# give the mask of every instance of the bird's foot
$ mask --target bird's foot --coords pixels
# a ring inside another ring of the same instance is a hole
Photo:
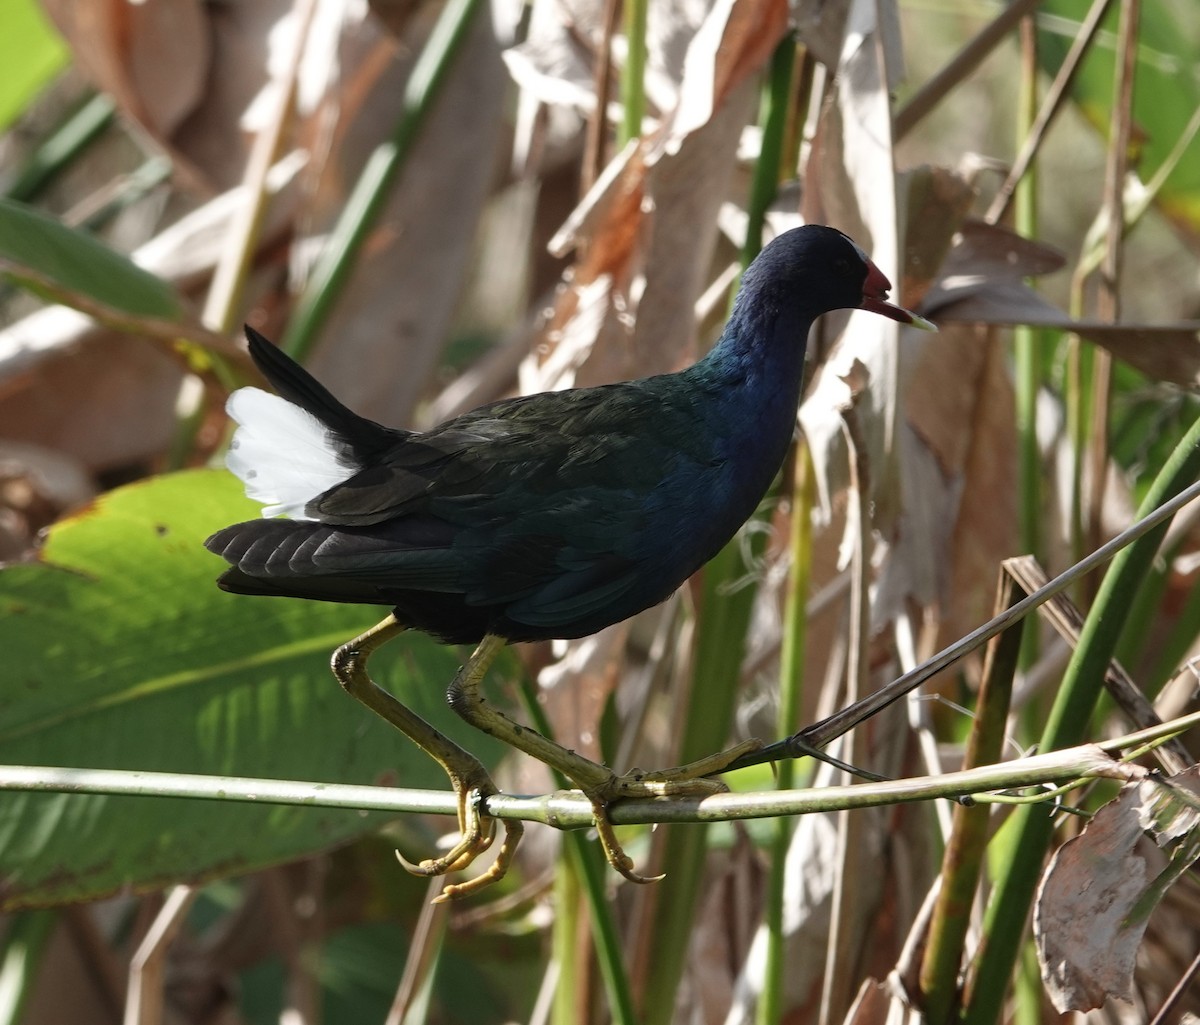
[[[707,793],[723,792],[727,788],[718,781],[708,778],[720,773],[743,756],[758,750],[763,746],[761,740],[751,738],[733,747],[680,766],[648,772],[635,769],[621,777],[616,777],[616,782],[623,786],[638,786],[646,788],[640,796],[701,796]],[[624,797],[636,796],[632,792],[620,794]]]
[[[431,878],[466,869],[494,843],[496,821],[486,813],[486,801],[498,791],[484,764],[370,679],[366,666],[371,653],[408,628],[391,614],[374,627],[339,647],[331,657],[331,670],[346,692],[408,737],[445,769],[456,796],[460,840],[445,855],[412,865],[397,854],[405,868],[419,876]],[[495,861],[479,875],[463,883],[446,884],[438,901],[464,896],[504,877],[524,829],[521,823],[511,820],[504,822],[505,836]],[[504,641],[489,635],[459,672],[451,686],[452,695],[462,688],[474,689]]]
[[[490,849],[495,837],[496,820],[480,811],[487,798],[499,792],[486,772],[473,771],[463,776],[450,774],[457,798],[460,839],[445,855],[415,863],[407,861],[397,850],[396,855],[402,866],[413,875],[429,878],[465,870],[481,855]],[[524,830],[519,820],[504,820],[504,837],[495,859],[484,871],[462,883],[448,883],[433,903],[439,903],[469,895],[499,880],[507,873]]]
[[[631,882],[643,884],[662,880],[663,875],[645,876],[636,871],[633,862],[617,838],[608,814],[610,804],[623,799],[691,796],[701,797],[729,790],[724,783],[708,777],[719,772],[739,758],[761,747],[761,740],[751,739],[727,750],[687,764],[668,769],[646,772],[635,769],[623,775],[614,774],[600,786],[584,789],[584,793],[592,803],[596,830],[607,861],[614,870]]]

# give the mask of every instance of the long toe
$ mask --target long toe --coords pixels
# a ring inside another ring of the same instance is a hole
[[[607,805],[593,800],[594,819],[598,837],[607,860],[611,867],[623,877],[633,883],[646,884],[660,881],[665,875],[644,876],[634,869],[634,863],[616,837],[614,828],[608,817]]]
[[[518,820],[505,820],[503,824],[504,828],[504,838],[492,864],[480,874],[464,882],[447,884],[440,895],[434,899],[433,903],[441,903],[462,898],[471,895],[503,878],[511,864],[517,847],[524,831],[523,824]]]

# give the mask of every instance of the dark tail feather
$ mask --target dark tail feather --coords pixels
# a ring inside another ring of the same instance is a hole
[[[248,341],[249,351],[256,365],[280,396],[308,411],[319,420],[343,443],[349,447],[357,462],[361,463],[393,446],[409,433],[387,428],[353,412],[332,395],[324,386],[280,349],[246,324],[244,328]]]
[[[205,540],[205,548],[227,560],[232,565],[217,579],[218,586],[228,592],[247,595],[292,597],[341,603],[390,605],[374,582],[345,577],[312,575],[305,572],[313,551],[332,531],[322,524],[282,519],[249,521],[228,526]]]
[[[317,523],[279,518],[256,520],[233,524],[215,533],[204,542],[209,551],[220,556],[241,572],[254,577],[268,579],[274,576],[296,576],[298,567],[303,572],[305,555],[311,557],[311,551],[329,535],[330,528]]]

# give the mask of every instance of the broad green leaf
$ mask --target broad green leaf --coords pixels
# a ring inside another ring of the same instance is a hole
[[[444,773],[410,742],[342,692],[327,668],[332,649],[382,617],[383,610],[293,600],[228,595],[213,584],[224,563],[201,547],[212,530],[258,513],[227,473],[192,470],[112,491],[78,516],[53,527],[38,560],[0,571],[0,648],[6,655],[0,695],[0,748],[7,763],[172,771],[447,789]],[[91,898],[128,886],[145,887],[239,872],[328,847],[379,826],[384,817],[340,810],[156,798],[0,793],[0,901],[10,907]],[[456,719],[442,697],[458,662],[457,653],[414,633],[397,639],[371,662],[373,675],[401,699],[487,761],[495,759],[498,746]]]
[[[68,53],[63,41],[49,24],[38,3],[33,0],[5,0],[3,11],[3,30],[0,34],[0,130],[5,129],[22,111],[31,98],[67,63]]]
[[[39,293],[101,319],[113,319],[123,322],[131,318],[179,319],[183,308],[171,286],[89,235],[70,228],[44,213],[12,200],[0,199],[0,270]]]

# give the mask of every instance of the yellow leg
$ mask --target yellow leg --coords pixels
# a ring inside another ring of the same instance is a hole
[[[489,706],[479,686],[506,641],[497,635],[487,635],[454,677],[447,694],[448,703],[466,722],[546,764],[573,782],[592,802],[598,835],[610,865],[626,878],[639,883],[654,881],[635,872],[632,861],[619,844],[607,814],[608,805],[620,799],[639,797],[700,796],[725,790],[722,783],[705,777],[720,772],[733,761],[761,745],[751,740],[724,752],[676,768],[651,772],[635,770],[623,775],[567,749]],[[422,876],[436,876],[467,868],[494,840],[495,821],[479,813],[480,801],[499,792],[483,764],[371,680],[366,664],[373,651],[407,629],[390,615],[379,624],[337,649],[332,658],[333,675],[350,695],[400,730],[444,768],[456,793],[461,839],[447,855],[412,865],[400,859],[407,869]],[[467,895],[501,878],[508,869],[524,829],[518,820],[504,821],[505,836],[496,860],[485,872],[461,884],[447,884],[438,901]]]
[[[466,868],[492,844],[496,821],[478,813],[480,800],[499,792],[483,764],[371,680],[367,670],[367,661],[374,651],[406,629],[391,614],[376,626],[338,648],[331,658],[332,671],[341,685],[350,695],[401,731],[444,768],[457,796],[461,840],[443,857],[426,860],[415,866],[403,862],[410,871],[423,876],[435,876]],[[484,873],[461,884],[447,884],[439,900],[462,896],[501,878],[507,870],[523,831],[523,825],[514,819],[504,822],[505,837],[496,860]],[[480,678],[488,667],[485,663],[479,670]],[[490,651],[489,664],[498,651]]]
[[[577,786],[592,803],[599,837],[610,865],[626,878],[635,882],[654,881],[635,873],[632,861],[625,853],[615,835],[607,814],[607,806],[617,800],[630,797],[701,796],[725,790],[724,784],[704,777],[721,771],[737,758],[760,746],[759,741],[748,741],[734,748],[684,766],[648,773],[637,770],[621,775],[554,742],[532,729],[518,724],[499,710],[489,707],[480,687],[485,674],[506,641],[497,635],[487,635],[452,681],[447,696],[449,704],[465,720],[483,732],[495,737],[555,769]]]

